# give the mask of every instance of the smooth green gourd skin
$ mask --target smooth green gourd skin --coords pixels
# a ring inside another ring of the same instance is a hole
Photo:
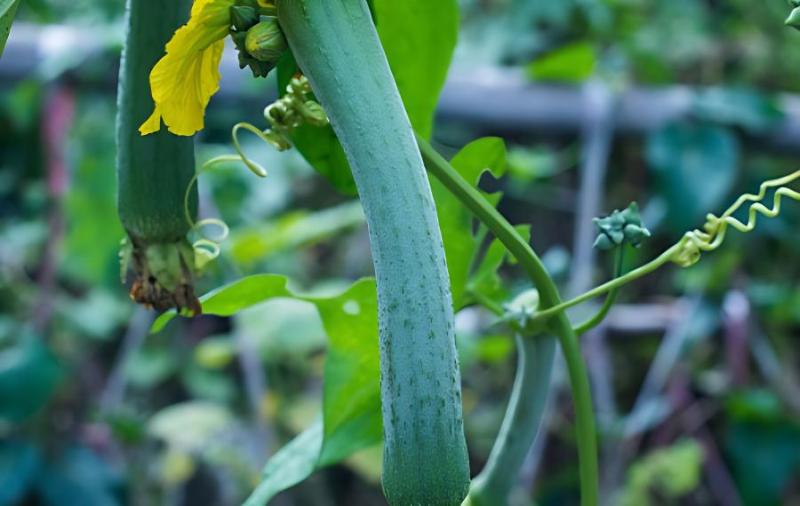
[[[469,487],[468,457],[463,430],[459,370],[455,349],[452,303],[442,241],[428,179],[408,120],[365,0],[278,0],[278,17],[297,62],[329,116],[350,163],[368,223],[378,290],[380,333],[381,389],[384,430],[383,491],[392,506],[459,506]]]
[[[117,141],[118,212],[124,227],[133,240],[141,244],[172,243],[184,239],[190,227],[184,212],[184,196],[195,170],[192,138],[173,135],[163,125],[160,131],[143,137],[137,130],[153,111],[153,101],[150,94],[149,73],[164,52],[164,46],[178,27],[187,21],[191,6],[191,0],[128,0],[126,18],[127,34],[121,62],[118,90]],[[190,214],[196,215],[197,193],[194,189],[190,199]]]

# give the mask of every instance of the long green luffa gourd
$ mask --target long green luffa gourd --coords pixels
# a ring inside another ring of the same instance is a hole
[[[381,388],[385,446],[384,453],[383,488],[391,505],[459,505],[469,486],[468,458],[463,430],[459,373],[454,340],[452,304],[441,236],[429,185],[410,124],[381,46],[365,0],[277,0],[278,17],[299,66],[309,80],[347,154],[367,218],[378,288],[380,332]]]
[[[120,68],[118,92],[117,139],[117,173],[118,185],[117,204],[120,219],[128,235],[128,242],[123,251],[134,272],[134,278],[131,296],[136,301],[158,309],[185,308],[196,314],[200,309],[192,287],[193,251],[186,237],[192,225],[186,218],[195,219],[197,206],[197,189],[190,188],[186,210],[184,200],[195,172],[193,138],[175,136],[164,128],[157,132],[143,137],[137,129],[152,112],[153,107],[148,76],[152,68],[163,54],[165,45],[177,28],[185,23],[192,3],[186,0],[128,0],[126,16],[127,33]]]

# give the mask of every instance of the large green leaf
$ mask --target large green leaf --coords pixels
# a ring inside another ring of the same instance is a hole
[[[360,280],[341,293],[331,296],[303,295],[290,290],[286,276],[264,274],[248,277],[214,291],[201,298],[204,313],[225,316],[232,315],[244,309],[274,298],[290,298],[313,304],[318,312],[329,341],[324,377],[323,420],[319,427],[315,425],[308,429],[270,459],[264,469],[261,482],[247,504],[263,504],[277,493],[303,480],[318,468],[338,462],[359,450],[380,443],[382,435],[380,400],[377,306],[376,286],[373,279]],[[172,312],[164,315],[154,323],[154,330],[161,330],[176,314]]]
[[[480,246],[479,241],[473,234],[473,216],[439,181],[432,179],[431,184],[437,207],[438,216],[443,238],[455,309],[463,307],[467,301],[465,291],[470,273],[470,268]],[[481,175],[488,170],[496,177],[502,176],[506,167],[504,142],[498,138],[483,138],[472,142],[463,148],[451,161],[452,165],[466,181],[476,185]],[[495,204],[501,195],[491,195],[490,199]]]
[[[1,57],[8,37],[10,33],[11,28],[20,0],[0,0],[0,57]]]
[[[374,0],[373,4],[379,35],[412,125],[419,134],[428,139],[432,131],[433,118],[439,95],[444,84],[457,40],[459,23],[457,0],[403,0]]]
[[[446,78],[458,35],[458,8],[456,0],[408,0],[401,2],[390,0],[374,0],[371,5],[377,24],[379,35],[412,125],[416,131],[427,138],[431,133],[436,105]],[[331,127],[315,127],[306,125],[297,129],[291,136],[294,145],[312,166],[323,175],[342,193],[354,195],[356,190],[345,154]],[[277,80],[280,93],[284,93],[286,85],[297,69],[296,64],[289,55],[279,63]]]

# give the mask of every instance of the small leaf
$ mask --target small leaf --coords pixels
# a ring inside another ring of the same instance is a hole
[[[301,482],[313,473],[317,466],[322,445],[323,435],[322,422],[317,422],[296,437],[270,458],[263,471],[260,483],[242,506],[263,506],[277,494]]]
[[[242,310],[271,298],[291,296],[291,292],[287,289],[287,278],[283,276],[270,274],[262,274],[243,278],[209,293],[200,298],[204,314],[223,316],[230,316]],[[164,313],[156,319],[151,328],[151,333],[156,333],[163,329],[177,314],[173,309]]]
[[[437,208],[439,222],[442,233],[450,279],[454,305],[457,310],[466,304],[465,293],[470,267],[480,245],[473,235],[473,215],[437,180],[431,178],[431,185]],[[488,170],[496,177],[500,177],[506,170],[504,142],[500,138],[488,137],[474,141],[466,146],[452,158],[451,164],[468,183],[476,185],[484,172]],[[501,196],[497,194],[488,198],[495,204]]]
[[[8,36],[9,36],[11,28],[20,0],[0,0],[0,58],[2,56]]]
[[[500,304],[507,300],[510,294],[507,288],[503,283],[498,273],[499,268],[503,265],[504,261],[511,260],[505,247],[499,240],[494,239],[491,243],[484,256],[472,275],[468,283],[468,291],[472,293],[477,293],[488,299]],[[530,238],[530,225],[519,225],[515,227],[518,234],[528,242]]]
[[[535,80],[542,81],[569,82],[582,82],[592,75],[597,60],[594,48],[591,43],[583,41],[570,44],[549,53],[530,63],[527,70],[530,77]]]

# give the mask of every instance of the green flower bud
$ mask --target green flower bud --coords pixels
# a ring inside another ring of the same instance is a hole
[[[596,239],[593,246],[594,247],[601,250],[611,250],[616,246],[607,235],[603,234],[599,234]]]
[[[259,61],[276,63],[279,59],[288,48],[286,41],[276,18],[263,18],[259,23],[249,29],[245,41],[245,49],[250,56]]]
[[[246,35],[246,31],[236,31],[231,33],[231,37],[237,49],[239,50],[240,54],[244,51]]]
[[[291,144],[285,136],[279,132],[272,130],[266,130],[264,134],[265,139],[271,144],[279,151],[283,151],[287,150],[291,148]]]
[[[305,121],[310,124],[316,126],[325,126],[330,122],[324,110],[320,104],[314,101],[306,101],[301,108],[301,113]]]
[[[644,239],[649,238],[651,234],[648,230],[637,225],[631,224],[625,225],[624,232],[625,240],[635,247],[639,245]]]
[[[598,228],[600,232],[594,244],[598,249],[608,250],[626,243],[630,244],[635,247],[639,246],[643,239],[650,237],[650,233],[643,224],[640,215],[637,204],[633,202],[623,211],[616,210],[609,216],[602,218],[595,218],[593,221]]]

